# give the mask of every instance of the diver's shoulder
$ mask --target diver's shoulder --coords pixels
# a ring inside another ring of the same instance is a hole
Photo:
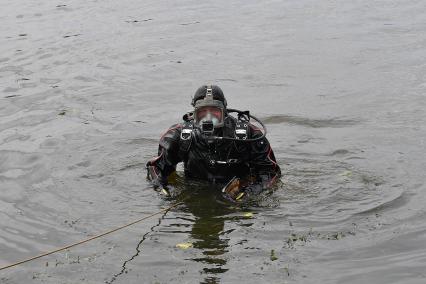
[[[182,128],[184,124],[183,122],[178,122],[180,123],[176,123],[170,126],[167,130],[167,131],[178,130]]]
[[[264,134],[261,128],[260,128],[256,125],[252,123],[249,123],[248,126],[249,128],[250,138],[256,138],[260,137]],[[266,139],[266,137],[263,138]]]
[[[181,123],[177,123],[172,125],[161,135],[160,141],[168,138],[175,139],[177,139],[174,137],[178,137],[180,135],[183,124]]]

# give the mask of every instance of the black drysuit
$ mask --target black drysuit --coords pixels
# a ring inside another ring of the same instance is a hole
[[[161,184],[165,185],[167,182],[167,177],[176,170],[176,165],[180,162],[184,163],[185,174],[187,177],[206,180],[213,182],[226,183],[234,177],[253,180],[252,184],[255,184],[262,189],[270,186],[280,177],[281,173],[280,168],[277,163],[274,154],[268,141],[265,137],[259,140],[251,142],[223,140],[216,140],[210,143],[200,132],[199,128],[193,128],[190,139],[185,140],[181,138],[182,129],[188,128],[188,124],[192,126],[193,120],[171,126],[162,136],[159,143],[158,157],[151,159],[146,166],[153,166],[159,179]],[[226,137],[235,137],[235,131],[237,120],[228,114],[225,119],[223,127],[218,129],[215,135]],[[253,125],[249,124],[247,128],[248,134],[248,138],[254,138],[262,136],[262,132]]]

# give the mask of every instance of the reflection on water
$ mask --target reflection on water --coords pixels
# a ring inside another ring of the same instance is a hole
[[[190,259],[204,265],[203,272],[209,276],[205,278],[205,283],[216,283],[217,277],[212,275],[224,273],[229,270],[225,267],[227,263],[226,256],[229,239],[225,236],[230,232],[224,232],[225,224],[227,220],[227,214],[232,212],[225,204],[217,201],[218,193],[218,188],[206,187],[199,188],[195,191],[189,192],[185,201],[185,206],[184,211],[189,212],[195,217],[190,233],[191,238],[194,240],[193,247],[201,251],[203,256]]]
[[[185,218],[185,224],[175,223],[167,226],[176,228],[164,231],[170,234],[174,233],[179,234],[183,232],[188,233],[192,244],[192,248],[199,251],[202,256],[196,256],[185,259],[202,265],[201,273],[206,275],[204,279],[200,283],[220,283],[220,275],[228,271],[227,264],[227,256],[229,244],[229,237],[226,236],[235,229],[225,230],[225,223],[229,221],[234,221],[239,219],[229,216],[235,213],[238,208],[223,199],[220,192],[222,185],[209,185],[208,183],[188,181],[178,176],[174,184],[178,193],[174,198],[165,198],[172,203],[182,201],[181,205],[175,209],[175,214],[190,214],[194,217],[189,218]],[[107,283],[114,283],[119,277],[128,272],[128,267],[131,262],[139,256],[144,257],[143,252],[143,244],[148,238],[148,236],[162,231],[162,223],[167,215],[167,211],[158,220],[142,237],[136,246],[135,253],[124,261],[120,272],[115,274]],[[187,223],[189,219],[192,223],[188,231]],[[179,227],[185,227],[184,231]]]

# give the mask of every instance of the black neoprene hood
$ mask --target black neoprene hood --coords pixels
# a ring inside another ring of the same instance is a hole
[[[211,85],[213,98],[215,100],[221,101],[223,104],[226,109],[227,103],[227,102],[222,90],[221,89],[221,88],[216,85]],[[199,87],[195,93],[193,97],[192,103],[192,106],[195,106],[196,101],[202,99],[204,99],[206,97],[207,89],[207,85],[202,85],[204,86]]]

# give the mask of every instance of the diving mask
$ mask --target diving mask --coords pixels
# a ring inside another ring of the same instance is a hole
[[[194,116],[195,118],[195,122],[199,125],[201,125],[206,122],[211,121],[213,125],[214,128],[219,127],[223,125],[223,111],[221,108],[210,106],[205,106],[195,110]]]

